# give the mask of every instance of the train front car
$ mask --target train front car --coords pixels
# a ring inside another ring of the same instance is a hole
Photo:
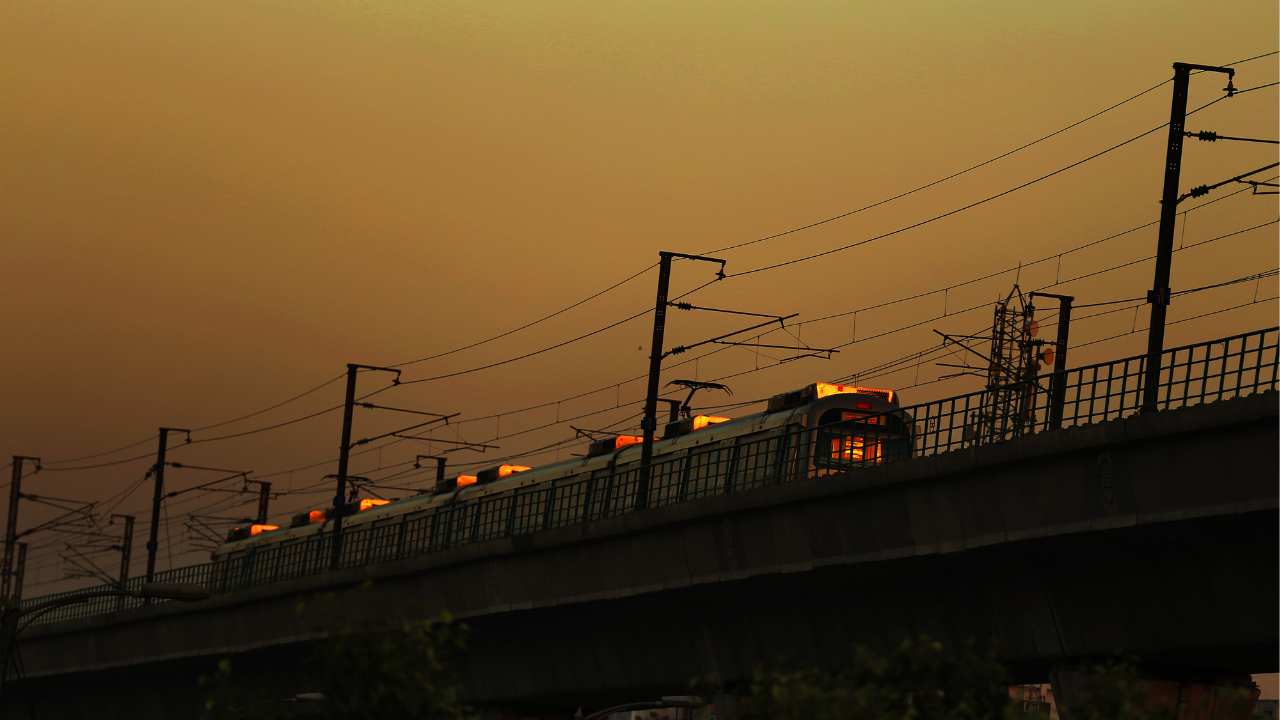
[[[811,441],[804,446],[813,450],[809,460],[810,475],[824,475],[912,457],[914,450],[914,426],[911,416],[899,408],[896,391],[823,383],[816,383],[800,390],[776,396],[770,400],[770,411],[781,410],[787,407],[804,406],[804,425],[808,430]]]

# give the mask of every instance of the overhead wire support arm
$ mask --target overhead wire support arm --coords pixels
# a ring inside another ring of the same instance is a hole
[[[97,503],[87,503],[88,507],[69,511],[60,516],[42,524],[19,533],[15,533],[15,537],[23,537],[48,529],[56,529],[59,525],[68,524],[63,522],[68,517],[79,515],[83,519],[87,519],[91,518],[90,512]]]
[[[1220,135],[1212,131],[1202,131],[1196,132],[1184,131],[1184,136],[1189,137],[1194,137],[1202,141],[1211,142],[1215,142],[1218,140],[1225,140],[1272,144],[1280,144],[1280,141],[1263,139],[1248,138]]]
[[[1278,191],[1267,191],[1259,192],[1259,187],[1263,187],[1280,188],[1280,184],[1268,182],[1241,180],[1236,181],[1242,184],[1249,184],[1252,188],[1252,195],[1269,195],[1278,194]]]
[[[687,346],[677,346],[662,355],[663,358],[672,355],[680,354],[694,348],[707,344],[715,343],[726,338],[770,325],[776,322],[781,323],[785,322],[785,320],[797,317],[800,313],[794,313],[784,317],[770,316],[777,318],[770,321],[758,324],[706,340]],[[795,349],[793,345],[786,349]]]
[[[396,433],[394,437],[405,439],[427,442],[453,444],[463,446],[455,449],[474,449],[478,448],[485,449],[501,449],[500,446],[496,446],[470,442],[436,438],[426,438],[417,436],[403,435]]]
[[[778,365],[803,359],[811,358],[831,360],[832,358],[830,353],[839,352],[839,350],[829,349],[818,349],[818,351],[780,359],[777,361]],[[747,344],[740,344],[745,347],[758,347],[758,346]],[[821,355],[820,352],[828,352],[826,356]],[[796,349],[787,347],[786,349]]]
[[[781,316],[770,314],[755,313],[697,306],[684,302],[668,302],[668,305],[685,311],[697,310],[740,315],[758,317],[774,318],[781,321]]]
[[[593,442],[597,440],[595,434],[607,435],[611,437],[619,437],[627,434],[605,430],[596,430],[579,428],[570,424],[570,428],[575,431],[575,439],[579,437],[585,437]]]
[[[726,264],[725,260],[711,257],[662,251],[659,257],[667,259],[676,258],[717,263],[721,266],[717,274],[718,279],[723,279],[726,277],[724,273],[724,268]]]
[[[377,409],[429,416],[440,418],[451,418],[456,416],[460,413],[456,413],[449,415],[413,410],[382,406],[367,402],[361,402],[357,404],[362,408],[371,409]]]
[[[20,493],[19,498],[42,504],[46,504],[59,509],[77,512],[86,512],[95,505],[98,501],[81,501],[77,500],[25,493]],[[80,508],[71,508],[57,503],[66,503],[83,506]]]
[[[235,477],[247,474],[254,471],[241,471],[230,469],[217,468],[191,465],[175,462],[165,462],[166,465],[179,469],[185,469],[200,470],[227,473],[231,473]]]
[[[944,343],[949,342],[953,343],[959,346],[985,360],[989,363],[993,362],[991,358],[976,351],[958,340],[954,337],[972,337],[970,336],[951,336],[935,329],[934,332],[944,338]]]
[[[206,492],[222,492],[236,494],[244,494],[248,492],[247,487],[242,487],[238,489],[234,488],[209,488],[203,490]],[[165,497],[172,497],[181,493],[171,493]],[[269,485],[271,483],[265,483]]]
[[[429,425],[443,421],[447,424],[448,420],[461,414],[462,413],[456,413],[449,415],[443,415],[429,421],[404,428],[388,433],[370,438],[361,439],[354,442],[351,446],[357,446],[366,444],[384,438],[394,436],[400,436],[397,434],[403,433]]]
[[[87,542],[91,542],[94,540],[108,540],[115,539],[114,537],[101,532],[95,532],[83,530],[73,529],[66,527],[54,527],[47,530],[66,534],[82,536],[89,539]]]
[[[74,558],[63,555],[63,559],[71,564],[81,571],[81,577],[95,577],[110,585],[116,581],[103,569],[70,543],[64,543],[66,549],[72,553],[81,561],[88,565],[87,568]]]
[[[1280,163],[1273,163],[1273,164],[1236,176],[1212,185],[1204,185],[1196,187],[1178,197],[1175,203],[1179,203],[1186,199],[1204,196],[1212,190],[1227,184],[1235,182],[1241,182],[1247,184],[1252,184],[1251,182],[1243,180],[1243,178],[1280,166]]]
[[[182,490],[169,492],[164,496],[170,498],[189,492],[211,488],[211,486],[237,479],[238,478],[244,478],[245,482],[248,483],[248,476],[253,471],[239,472],[227,477]],[[218,488],[214,490],[222,490],[224,489]]]
[[[756,348],[765,348],[776,349],[797,350],[796,346],[790,345],[777,345],[730,341],[714,340],[713,343],[729,346],[738,346]],[[818,353],[837,353],[841,351],[837,349],[811,348],[806,347],[801,349],[807,350]],[[808,356],[816,356],[811,354]]]

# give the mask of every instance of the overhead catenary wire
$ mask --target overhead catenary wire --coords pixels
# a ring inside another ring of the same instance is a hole
[[[528,457],[534,454],[542,451],[546,448],[552,448],[566,444],[569,441],[560,441],[547,446],[516,455],[511,456],[514,457]],[[1227,308],[1222,310],[1216,311],[1191,318],[1177,321],[1170,324],[1175,324],[1178,322],[1182,322],[1195,319],[1199,317],[1203,317],[1216,314],[1220,312],[1225,312],[1229,310],[1237,308]],[[900,391],[917,387],[931,384],[939,381],[927,381],[929,382],[918,383],[914,385],[904,386],[899,389]],[[1258,302],[1265,302],[1275,298],[1268,298]],[[247,504],[253,500],[251,498],[250,500],[240,503],[241,504]],[[1105,338],[1095,342],[1100,342],[1109,339],[1114,339],[1112,338]],[[1095,344],[1091,342],[1082,344],[1080,346]],[[633,415],[631,419],[638,417],[638,413],[637,415]],[[1124,333],[1120,335],[1122,336],[1126,334],[1132,334],[1130,333]],[[744,406],[750,403],[743,403],[742,406]],[[1237,307],[1242,307],[1243,306],[1235,306]]]
[[[1151,92],[1170,81],[1166,80],[1087,117],[1083,119],[1019,147],[959,172],[865,207],[786,231],[739,244],[728,246],[712,252],[722,252],[780,237],[821,225],[906,196],[949,180],[996,161],[1044,141],[1078,126]],[[511,330],[471,344],[433,355],[392,365],[389,367],[400,367],[439,358],[485,344],[536,325],[579,306],[637,278],[655,267],[651,265],[603,290],[535,321]],[[312,393],[339,379],[342,376],[337,376],[314,388],[294,397],[261,410],[226,421],[204,426],[195,430],[201,431],[232,424],[264,413],[295,401]],[[116,453],[152,441],[155,435],[147,439],[111,450],[75,458],[47,461],[51,465],[75,462]],[[512,362],[583,339],[597,333],[593,332],[579,337],[565,343],[538,352],[463,372],[471,372]],[[332,411],[331,409],[291,421],[270,426],[253,432],[263,432],[296,423]],[[1274,51],[1226,64],[1225,66],[1235,66],[1274,55],[1279,51]],[[1278,83],[1270,83],[1262,86],[1236,91],[1235,95],[1274,86]],[[614,324],[611,328],[647,313],[641,313]],[[122,464],[134,461],[144,456],[114,462],[110,464]],[[244,434],[230,434],[216,439],[227,439],[244,436]],[[759,272],[770,268],[758,268],[738,275]],[[110,463],[98,466],[87,466],[81,469],[90,469],[94,467],[108,467]],[[446,375],[435,378],[426,378],[418,382],[453,376]],[[1192,111],[1189,115],[1207,106]],[[215,439],[208,439],[204,442],[211,442]]]
[[[263,409],[229,420],[193,429],[192,432],[198,432],[239,422],[287,405],[320,390],[344,376],[339,375],[305,392]],[[64,464],[81,461],[114,454],[129,449],[152,442],[158,438],[158,434],[153,434],[148,438],[111,450],[74,458],[46,461],[42,464],[49,465]],[[138,459],[137,457],[119,461],[114,464],[120,464]]]
[[[806,321],[813,323],[847,315],[868,311],[954,289],[1010,272],[1014,268],[1008,268],[941,288],[882,303]],[[502,415],[511,415],[548,407],[619,387],[620,385],[643,379],[646,375],[640,374],[619,383],[612,383],[587,392],[522,408],[469,419],[462,423],[472,423],[484,420],[493,419]],[[1153,221],[1098,240],[1092,241],[1040,259],[1022,264],[1023,268],[1062,257],[1081,250],[1115,239],[1158,223]],[[1189,208],[1184,212],[1189,213],[1246,191],[1242,189]],[[884,336],[880,334],[873,337],[863,337],[864,341]],[[691,358],[675,366],[694,361],[698,358]],[[722,349],[699,356],[699,358],[722,351]],[[297,469],[309,469],[324,463],[319,464]],[[955,314],[962,311],[954,311],[946,314]]]
[[[961,176],[1038,144],[1070,130],[1139,98],[1171,82],[1171,78],[1163,81],[1085,118],[1016,148],[960,171],[883,200],[821,220],[813,222],[788,230],[749,241],[727,246],[700,254],[714,254],[752,245],[793,234],[845,218],[913,194]],[[1274,51],[1226,64],[1224,67],[1231,67],[1274,55],[1280,51]],[[1236,95],[1248,91],[1236,91]]]
[[[1011,150],[952,174],[883,200],[843,213],[775,234],[709,251],[701,254],[713,254],[725,252],[793,234],[833,222],[880,206],[911,195],[961,176],[1024,150],[1072,129],[1143,96],[1169,83],[1173,79],[1167,79],[1159,83],[1074,123]]]
[[[145,456],[138,456],[138,459],[141,459],[141,457],[149,457],[152,455],[147,455]],[[108,465],[111,465],[118,464],[118,462],[110,462],[112,463]],[[263,430],[259,430],[259,432],[264,432],[265,429],[272,429],[270,428],[266,428]],[[132,459],[130,460],[118,461],[121,462],[134,460],[138,460],[136,459]],[[210,427],[218,427],[218,425],[210,425]],[[273,425],[273,429],[275,427],[279,427],[279,425]],[[240,437],[238,436],[227,436],[230,437]],[[136,445],[141,445],[141,442],[140,443],[136,443]],[[1253,90],[1257,90],[1257,88],[1253,88]],[[320,465],[324,463],[322,461],[321,464],[316,465]],[[211,438],[210,441],[205,441],[207,442],[211,442]],[[1273,86],[1276,83],[1272,83]],[[612,385],[608,387],[614,387]],[[1071,282],[1069,281],[1063,281],[1066,282]],[[146,442],[147,441],[142,441],[142,442]],[[599,391],[595,391],[593,392],[597,392]],[[87,469],[89,468],[85,468],[83,469]],[[329,381],[332,382],[332,380]],[[230,423],[230,421],[227,422]],[[232,420],[235,421],[237,420]],[[106,465],[101,465],[104,466]]]
[[[773,269],[813,259],[845,250],[909,230],[964,211],[1032,185],[1090,161],[1166,127],[1166,123],[1077,162],[1038,178],[990,197],[921,222],[875,237],[832,250],[785,262],[732,274],[726,278],[732,278]],[[435,381],[481,371],[505,365],[542,354],[582,340],[636,319],[652,311],[647,309],[628,317],[592,331],[532,352],[473,368],[406,381],[400,384],[411,384]],[[1225,95],[1186,114],[1191,115],[1225,98]],[[1152,91],[1158,85],[1140,94]]]
[[[1145,258],[1135,261],[1119,265],[1100,271],[1094,273],[1090,273],[1063,281],[1062,281],[1053,285],[1063,284],[1086,277],[1110,271],[1120,267],[1123,267],[1147,260],[1152,258]],[[1193,247],[1218,240],[1245,232],[1274,223],[1274,220],[1270,223],[1268,223],[1232,233],[1227,234],[1191,245],[1180,249],[1189,249]],[[922,322],[900,328],[897,328],[893,330],[873,336],[866,337],[856,342],[863,342],[890,334],[921,325],[925,323],[934,321],[939,318],[931,318]],[[267,477],[273,475],[283,474],[286,472],[290,472],[317,467],[323,465],[333,462],[333,460],[327,460],[321,462],[315,463],[311,465],[300,468],[295,468],[289,471],[283,471],[266,475],[254,476],[257,477]],[[573,418],[567,418],[561,422],[566,422],[583,418],[598,414],[605,411],[599,411],[577,416]],[[981,304],[961,311],[955,311],[947,313],[947,315],[954,315],[970,311],[979,307],[984,307],[986,303]],[[514,435],[525,434],[526,432],[530,432],[538,429],[542,429],[551,425],[558,424],[560,423],[552,423],[550,424],[541,426],[517,433],[511,434]],[[822,318],[818,320],[828,319],[832,317],[837,317],[838,315],[834,316],[828,316],[828,318]],[[1210,202],[1216,202],[1229,196],[1224,196],[1225,197]],[[847,343],[844,345],[838,347],[846,346],[854,343]],[[1210,203],[1204,203],[1201,207],[1204,205],[1208,205]],[[612,383],[609,387],[615,387]],[[544,407],[550,403],[541,405]],[[809,321],[813,323],[818,321]],[[1051,287],[1054,285],[1046,286],[1047,287]],[[600,392],[598,390],[592,392]],[[510,435],[502,437],[510,437]],[[1197,208],[1190,208],[1193,210]],[[149,455],[144,457],[150,457]]]
[[[440,358],[486,344],[534,326],[562,314],[611,291],[645,274],[659,265],[655,263],[615,284],[584,299],[532,322],[514,329],[471,344],[448,351],[415,360],[389,365],[392,368],[402,367]]]
[[[1189,294],[1215,288],[1246,282],[1250,282],[1269,277],[1274,277],[1280,274],[1280,268],[1269,270],[1245,277],[1221,283],[1191,289],[1172,292],[1173,297]],[[1135,297],[1126,299],[1077,305],[1072,306],[1076,309],[1139,301],[1145,299],[1141,297]],[[1265,225],[1276,224],[1274,221]],[[1266,226],[1261,225],[1251,229]]]
[[[1257,303],[1246,303],[1213,311],[1188,318],[1181,319],[1170,323],[1172,325],[1214,315]],[[549,445],[534,449],[518,455],[514,455],[511,457],[528,457],[554,447],[561,446],[568,443],[570,441],[559,441]],[[1128,335],[1133,333],[1127,332],[1116,335],[1076,345],[1076,347],[1082,347]],[[911,385],[900,387],[899,391],[932,384],[942,381],[941,378],[937,380],[922,382]],[[743,407],[763,401],[761,400],[755,400],[731,404],[736,407]],[[1236,281],[1232,281],[1199,288],[1197,290],[1214,288],[1236,283],[1239,279]],[[1277,298],[1265,298],[1255,302],[1268,302]],[[238,503],[242,505],[253,501],[250,498],[247,502]],[[48,583],[30,583],[34,586]],[[1112,311],[1106,311],[1098,314],[1105,314]],[[395,475],[402,475],[406,473],[402,472]],[[638,414],[631,416],[633,420]],[[402,463],[397,465],[404,465]]]
[[[977,202],[907,227],[889,233],[831,250],[786,262],[733,274],[728,277],[736,277],[794,264],[855,247],[926,224],[984,203],[1015,191],[1077,166],[1167,126],[1167,123],[1085,159],[1024,184]],[[652,310],[645,310],[599,329],[530,353],[474,368],[405,382],[404,384],[427,382],[476,372],[504,365],[531,357],[571,344],[613,328],[647,314]],[[638,277],[653,268],[651,266],[604,290],[542,319],[484,341],[433,356],[391,366],[397,367],[429,360],[483,344],[536,324],[575,307]],[[203,443],[242,437],[288,426],[335,411],[342,406],[336,406],[295,419],[253,430],[192,441]],[[978,165],[971,170],[994,161],[1061,133],[1157,88],[1169,81],[1165,81],[1085,119],[1028,144]],[[231,420],[202,427],[197,430],[211,429],[234,423],[272,410],[306,396],[334,382],[342,376],[337,376],[299,395],[265,409]],[[857,210],[842,215],[779,234],[712,252],[718,252],[789,234],[861,211]],[[80,467],[74,469],[94,469],[133,462],[150,456],[142,455],[111,462]],[[87,459],[111,454],[148,442],[144,440],[128,446],[82,458]],[[929,187],[969,171],[967,170],[916,189]],[[1219,98],[1188,113],[1193,114],[1223,99]],[[1274,52],[1234,63],[1238,64],[1274,54]],[[1235,93],[1246,92],[1276,85],[1273,83]],[[55,460],[47,464],[66,463],[74,460]]]
[[[786,261],[736,273],[729,274],[726,279],[730,279],[772,270],[809,261],[865,245],[915,229],[966,211],[1026,188],[1096,159],[1167,127],[1167,122],[1092,155],[1029,181],[979,200],[932,217],[891,231],[839,247]],[[1185,114],[1190,116],[1229,97],[1223,96]]]
[[[494,438],[493,440],[510,438],[547,428],[548,427],[566,422],[576,421],[587,417],[591,417],[616,408],[607,408],[592,412],[561,419],[560,421],[537,426],[524,430],[511,433]],[[927,319],[920,322],[892,329],[888,331],[871,336],[866,336],[856,342],[860,343],[865,342],[896,333],[935,321],[942,316]],[[1126,263],[1123,263],[1106,269],[1071,278],[1046,286],[1042,289],[1064,284],[1087,277],[1107,272],[1151,259],[1150,257]],[[333,458],[324,461],[286,471],[281,471],[274,473],[255,476],[256,477],[267,477],[300,470],[310,469],[334,462]],[[1190,249],[1196,246],[1212,242],[1236,235],[1263,226],[1261,225],[1227,234],[1191,245],[1187,246],[1183,249]],[[982,307],[988,307],[986,302],[961,310],[954,310],[947,313],[947,316],[953,316],[973,311]],[[591,394],[615,387],[615,382],[609,385],[591,392],[582,394],[576,397],[579,397]],[[524,409],[535,409],[539,407],[546,407],[559,401],[556,401],[533,406]],[[811,323],[840,316],[839,314],[816,320],[810,321]],[[498,415],[491,415],[484,418],[477,418],[474,420],[494,418]],[[1079,247],[1087,247],[1101,241],[1096,241]],[[1127,232],[1111,236],[1111,238],[1117,237],[1132,231],[1125,231]],[[1230,196],[1225,196],[1209,202],[1216,202]],[[510,411],[508,412],[499,414],[513,414],[521,411]],[[855,343],[846,343],[836,347],[844,347]],[[363,452],[370,452],[375,448],[369,448]],[[1211,203],[1207,202],[1197,207],[1201,207]],[[388,443],[378,447],[384,447],[392,443]],[[1055,255],[1049,257],[1057,257]],[[993,275],[985,277],[993,277]],[[727,349],[723,347],[721,350]],[[1190,208],[1193,210],[1197,208]],[[1001,272],[1008,272],[1007,270]]]
[[[1033,141],[961,171],[918,187],[914,189],[857,209],[786,231],[738,244],[728,246],[702,254],[713,254],[751,245],[792,234],[838,220],[893,201],[955,178],[1033,146],[1087,122],[1157,89],[1172,81],[1168,79],[1076,122]],[[438,358],[480,345],[535,325],[580,305],[630,281],[656,267],[654,264],[604,290],[585,299],[534,322],[480,342],[460,348],[420,359],[392,365],[389,367],[400,367]],[[426,382],[494,367],[542,353],[585,338],[647,314],[647,311],[627,318],[604,328],[542,350],[479,368],[406,382]],[[1238,64],[1261,58],[1274,53],[1270,53],[1231,63]],[[1087,158],[1077,165],[1092,159]],[[733,276],[747,274],[748,273],[738,273]]]

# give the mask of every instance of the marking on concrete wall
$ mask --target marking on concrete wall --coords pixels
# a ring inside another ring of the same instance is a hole
[[[1114,495],[1112,475],[1113,463],[1110,451],[1099,454],[1097,461],[1097,469],[1099,480],[1099,485],[1101,489],[1104,502],[1109,505],[1114,502]]]

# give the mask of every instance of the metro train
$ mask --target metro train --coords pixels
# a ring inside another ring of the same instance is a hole
[[[798,390],[773,396],[764,412],[736,418],[699,415],[671,421],[653,444],[651,494],[655,505],[724,491],[723,483],[734,482],[733,488],[758,487],[756,480],[772,473],[779,478],[784,454],[788,478],[805,477],[912,456],[915,430],[911,417],[899,408],[896,391],[815,382]],[[270,547],[300,544],[332,530],[335,511],[343,514],[343,531],[407,522],[448,506],[483,498],[517,497],[532,490],[584,484],[583,480],[623,474],[640,466],[642,437],[620,435],[591,443],[586,455],[535,467],[504,464],[478,472],[438,478],[434,486],[411,497],[396,500],[364,499],[340,506],[295,514],[289,527],[245,524],[231,529],[226,542],[213,550],[212,561],[232,559]],[[524,512],[514,533],[529,532],[577,520],[562,517],[551,523],[550,512],[572,512],[582,519],[581,501],[576,508],[546,509],[547,519]],[[803,448],[786,438],[807,438]]]

